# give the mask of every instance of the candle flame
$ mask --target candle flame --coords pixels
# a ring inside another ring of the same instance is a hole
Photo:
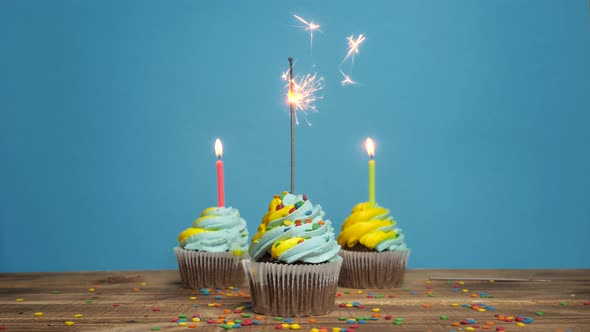
[[[221,142],[220,139],[216,139],[215,144],[215,152],[218,158],[220,159],[223,153],[223,147]]]
[[[374,156],[375,146],[373,141],[371,138],[367,138],[366,143],[366,148],[369,155],[372,159]]]

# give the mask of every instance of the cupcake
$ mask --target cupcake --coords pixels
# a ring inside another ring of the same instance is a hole
[[[342,258],[338,255],[340,248],[335,239],[335,235],[330,221],[324,218],[324,212],[319,205],[313,205],[305,195],[295,195],[286,192],[274,196],[249,248],[250,260],[244,260],[244,269],[249,279],[253,310],[260,314],[283,316],[305,316],[326,314],[333,310],[338,279]]]
[[[178,236],[179,246],[174,248],[178,262],[180,274],[183,286],[187,288],[220,288],[230,286],[240,286],[244,281],[244,274],[241,262],[246,256],[246,251],[248,247],[248,233],[245,220],[241,218],[238,210],[230,207],[211,207],[204,210],[199,218],[194,221],[192,227],[185,230]]]
[[[353,208],[352,213],[344,222],[337,240],[342,247],[340,254],[344,260],[339,282],[340,286],[351,288],[395,288],[400,286],[403,281],[409,250],[404,241],[404,236],[401,229],[395,227],[396,223],[390,215],[390,211],[382,207],[365,202],[357,205]]]

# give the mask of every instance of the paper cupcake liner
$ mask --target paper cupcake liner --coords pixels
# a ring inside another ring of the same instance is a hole
[[[396,288],[400,286],[403,281],[409,254],[409,250],[403,251],[365,252],[361,252],[341,250],[340,254],[343,258],[343,263],[342,270],[340,274],[339,285],[348,288]]]
[[[254,311],[261,314],[279,316],[286,316],[290,317],[299,316],[322,315],[331,312],[334,308],[338,277],[343,260],[339,256],[337,261],[319,264],[296,264],[260,263],[247,260],[243,261],[244,270],[249,280],[251,296]]]
[[[228,252],[218,253],[212,253],[186,250],[175,246],[174,251],[177,258],[181,280],[184,287],[193,289],[206,288],[222,288],[232,286],[242,286],[245,281],[245,277],[241,261],[247,257],[246,255],[238,256]]]

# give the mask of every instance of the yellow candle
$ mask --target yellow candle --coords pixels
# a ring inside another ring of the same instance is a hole
[[[372,158],[369,162],[369,202],[371,206],[375,206],[375,162]]]
[[[366,143],[366,148],[368,153],[371,158],[368,163],[369,167],[369,183],[368,187],[369,195],[369,203],[371,206],[375,206],[375,160],[373,160],[375,147],[373,142],[371,138],[367,138]]]

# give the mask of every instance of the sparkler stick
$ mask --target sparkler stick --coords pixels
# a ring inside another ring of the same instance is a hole
[[[319,77],[315,74],[307,74],[301,77],[294,77],[293,72],[294,63],[292,57],[289,57],[289,70],[280,74],[283,80],[289,79],[288,85],[284,86],[288,89],[287,97],[290,109],[291,153],[291,193],[294,193],[295,140],[295,126],[299,124],[297,113],[298,111],[302,113],[306,122],[311,125],[307,117],[309,111],[317,112],[315,102],[323,97],[317,95],[318,92],[323,89],[323,77]]]
[[[291,149],[291,159],[290,190],[291,194],[294,194],[294,160],[295,154],[294,156],[295,143],[294,139],[295,119],[295,112],[293,103],[292,98],[289,98],[290,114],[290,127]],[[293,76],[293,57],[288,57],[289,65],[289,96],[293,96],[294,85]]]

